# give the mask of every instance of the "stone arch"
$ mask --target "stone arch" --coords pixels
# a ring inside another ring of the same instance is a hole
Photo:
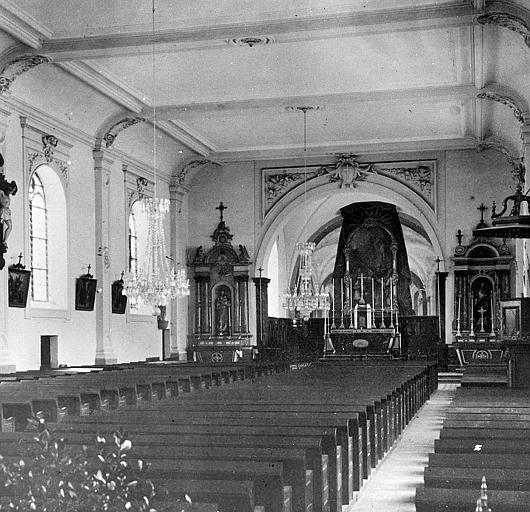
[[[44,55],[23,53],[21,54],[8,56],[0,72],[0,95],[7,92],[17,77],[39,65],[52,62],[50,58]]]
[[[443,240],[443,234],[440,230],[436,216],[431,207],[409,188],[402,184],[383,176],[373,176],[369,182],[365,182],[353,191],[346,189],[337,189],[336,184],[327,183],[323,180],[315,180],[306,194],[301,190],[294,189],[281,199],[268,214],[256,246],[255,268],[259,268],[266,262],[277,234],[286,223],[309,202],[316,205],[310,214],[305,226],[299,231],[299,241],[306,241],[316,234],[316,218],[323,213],[323,204],[333,197],[336,211],[350,203],[360,201],[380,200],[394,204],[400,209],[417,219],[425,230],[436,254],[445,259],[445,252],[440,241]],[[292,257],[288,265],[287,276],[291,275],[296,262],[296,257]],[[440,270],[444,271],[445,265],[442,261]]]
[[[496,0],[489,3],[486,13],[477,16],[476,22],[483,25],[496,25],[510,30],[522,36],[526,45],[530,48],[530,11],[521,6],[502,0]]]
[[[515,118],[522,124],[527,120],[530,119],[530,113],[527,101],[520,94],[510,87],[496,83],[493,83],[486,86],[479,91],[477,95],[477,99],[484,99],[501,103],[511,109]]]

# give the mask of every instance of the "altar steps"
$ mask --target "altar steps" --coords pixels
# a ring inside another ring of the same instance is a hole
[[[462,380],[463,374],[463,369],[459,369],[459,370],[443,372],[438,372],[438,382],[441,384],[456,384],[460,385]]]
[[[465,367],[461,383],[462,387],[481,386],[497,386],[504,387],[508,386],[508,368],[506,363],[497,363],[481,364],[473,363],[475,364],[470,364]]]

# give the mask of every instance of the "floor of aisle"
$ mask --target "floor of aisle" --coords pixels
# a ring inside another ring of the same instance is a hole
[[[364,485],[358,497],[357,501],[343,508],[343,512],[415,512],[414,498],[416,486],[423,483],[423,476],[424,468],[428,462],[428,454],[434,451],[434,440],[438,438],[446,412],[454,396],[457,384],[439,384],[438,389],[416,414],[404,431],[398,441],[381,462],[377,470]]]

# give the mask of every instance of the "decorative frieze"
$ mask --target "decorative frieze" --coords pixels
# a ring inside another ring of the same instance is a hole
[[[354,188],[359,184],[368,180],[371,176],[380,175],[401,182],[422,197],[433,210],[435,205],[436,161],[432,160],[417,162],[403,162],[361,163],[357,161],[353,155],[339,155],[337,163],[321,166],[268,168],[262,169],[262,180],[264,200],[264,215],[268,213],[275,204],[291,191],[303,184],[317,179],[323,184],[338,182],[340,188]]]

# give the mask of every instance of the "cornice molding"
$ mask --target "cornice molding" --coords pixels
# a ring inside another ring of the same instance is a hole
[[[429,151],[464,150],[475,150],[477,145],[476,139],[471,136],[466,137],[446,139],[435,139],[416,141],[384,141],[359,143],[353,140],[349,143],[321,146],[307,147],[307,157],[321,157],[341,153],[367,154],[392,153],[405,153]],[[209,158],[224,162],[236,162],[258,160],[273,160],[296,157],[300,157],[302,147],[272,147],[268,148],[246,148],[239,151],[237,150],[222,151],[210,154]]]
[[[83,62],[58,62],[57,65],[66,71],[97,90],[129,110],[135,113],[139,113],[145,104],[135,95],[116,84],[112,79],[97,71],[89,65]]]
[[[195,134],[182,123],[174,120],[172,121],[163,121],[157,122],[157,127],[162,131],[174,139],[200,155],[205,156],[209,155],[213,152],[217,151],[217,148],[211,143],[205,139]]]
[[[0,7],[0,28],[22,43],[34,49],[38,49],[42,46],[43,40],[49,39],[53,36],[53,32],[25,12],[20,9],[10,0],[2,0]]]

